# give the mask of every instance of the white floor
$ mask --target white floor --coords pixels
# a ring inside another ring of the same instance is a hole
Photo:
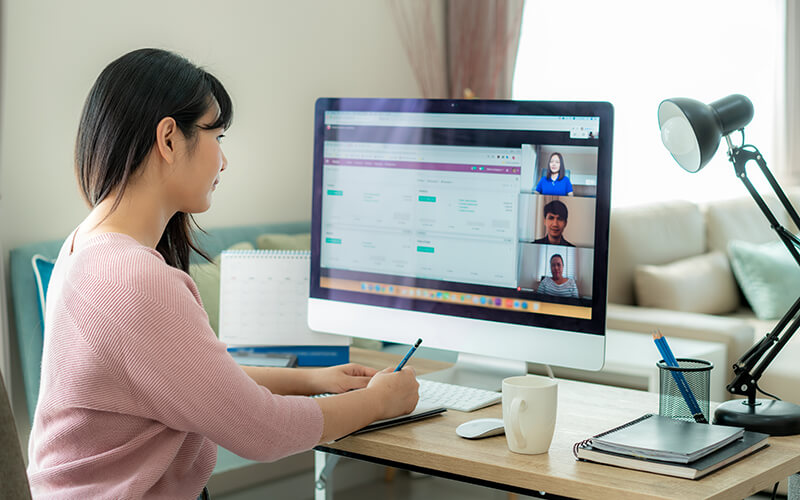
[[[385,478],[386,467],[370,464],[354,460],[342,459],[337,467],[337,472],[335,476],[335,500],[471,500],[525,500],[538,497],[521,496],[511,496],[506,492],[446,479],[422,475],[400,470],[395,471],[393,479],[387,482]],[[213,500],[255,500],[274,499],[313,500],[313,477],[309,472],[247,490],[225,495],[217,495],[210,491]],[[746,500],[768,500],[771,495],[758,494]],[[777,496],[782,500],[786,497]]]
[[[431,499],[444,500],[510,500],[506,492],[450,480],[417,474],[402,470],[396,470],[392,481],[386,481],[385,477],[386,467],[363,463],[345,464],[344,459],[336,468],[350,466],[350,476],[359,476],[360,480],[347,479],[336,476],[335,500],[427,500]],[[214,495],[213,491],[209,492],[213,500],[253,500],[276,499],[313,500],[313,484],[311,474],[300,475],[270,484],[227,495]],[[525,500],[533,497],[518,495],[514,499]],[[345,482],[354,484],[341,484]]]

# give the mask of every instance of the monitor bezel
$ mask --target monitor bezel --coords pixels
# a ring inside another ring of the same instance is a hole
[[[612,148],[613,142],[613,106],[607,102],[569,101],[458,100],[433,99],[322,98],[317,100],[315,110],[314,168],[313,173],[310,291],[310,302],[318,302],[316,310],[322,305],[327,314],[334,303],[354,305],[345,309],[363,314],[370,308],[421,314],[429,319],[442,316],[483,323],[498,322],[530,327],[553,332],[568,332],[604,336],[607,310],[606,305],[607,290]],[[371,111],[425,113],[445,113],[578,116],[599,116],[599,137],[593,140],[598,148],[597,186],[595,220],[594,261],[591,318],[586,319],[508,311],[413,299],[408,299],[365,293],[337,291],[320,287],[321,269],[320,255],[323,188],[322,182],[325,129],[324,117],[326,111]],[[323,326],[322,331],[331,330],[318,318],[312,318],[311,309],[308,318],[317,326]],[[383,340],[394,340],[394,334],[370,335]]]

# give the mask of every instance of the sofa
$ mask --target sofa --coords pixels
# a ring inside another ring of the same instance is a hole
[[[42,348],[43,343],[42,324],[37,285],[32,265],[32,258],[37,255],[46,259],[55,259],[64,240],[53,240],[24,245],[9,251],[10,304],[10,335],[15,336],[23,379],[28,421],[18,422],[21,437],[26,441],[38,397]],[[294,222],[219,228],[198,234],[198,244],[212,257],[218,256],[222,250],[234,247],[267,248],[287,249],[294,248],[309,248],[309,222]],[[220,447],[216,466],[208,484],[209,490],[215,494],[221,494],[313,469],[315,460],[311,451],[285,458],[273,463],[259,463],[244,459]],[[196,281],[213,326],[218,308],[218,268],[195,256],[191,272]]]
[[[733,377],[731,365],[755,342],[771,331],[778,320],[800,294],[800,270],[752,198],[744,195],[738,198],[702,204],[674,201],[613,210],[610,225],[607,328],[648,334],[657,329],[667,336],[701,339],[725,344],[728,364],[712,376],[724,376],[727,384]],[[759,381],[759,388],[792,402],[800,403],[800,336],[794,336],[772,362]],[[780,223],[792,232],[798,232],[776,197],[765,196],[765,200]],[[800,207],[800,190],[786,190],[791,202]]]

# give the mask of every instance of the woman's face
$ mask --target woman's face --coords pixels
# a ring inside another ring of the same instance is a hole
[[[197,121],[195,138],[181,140],[183,147],[181,153],[180,161],[175,165],[175,169],[171,178],[175,180],[173,188],[174,199],[178,204],[178,210],[187,213],[202,213],[211,207],[212,194],[220,180],[219,174],[227,168],[227,160],[221,148],[220,141],[223,136],[221,128],[213,129],[202,128],[215,122],[219,112],[219,107],[215,104]]]
[[[550,263],[552,278],[555,280],[561,279],[563,272],[563,260],[559,257],[555,257],[551,259]]]
[[[561,166],[561,162],[558,156],[553,154],[550,158],[549,163],[550,173],[554,174],[559,172]]]

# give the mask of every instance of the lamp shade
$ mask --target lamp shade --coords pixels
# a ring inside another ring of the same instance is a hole
[[[658,118],[661,131],[662,142],[680,166],[690,172],[696,172],[703,168],[713,156],[718,148],[721,138],[747,125],[753,117],[753,104],[746,96],[734,94],[708,104],[690,98],[673,98],[662,101],[658,110]]]

